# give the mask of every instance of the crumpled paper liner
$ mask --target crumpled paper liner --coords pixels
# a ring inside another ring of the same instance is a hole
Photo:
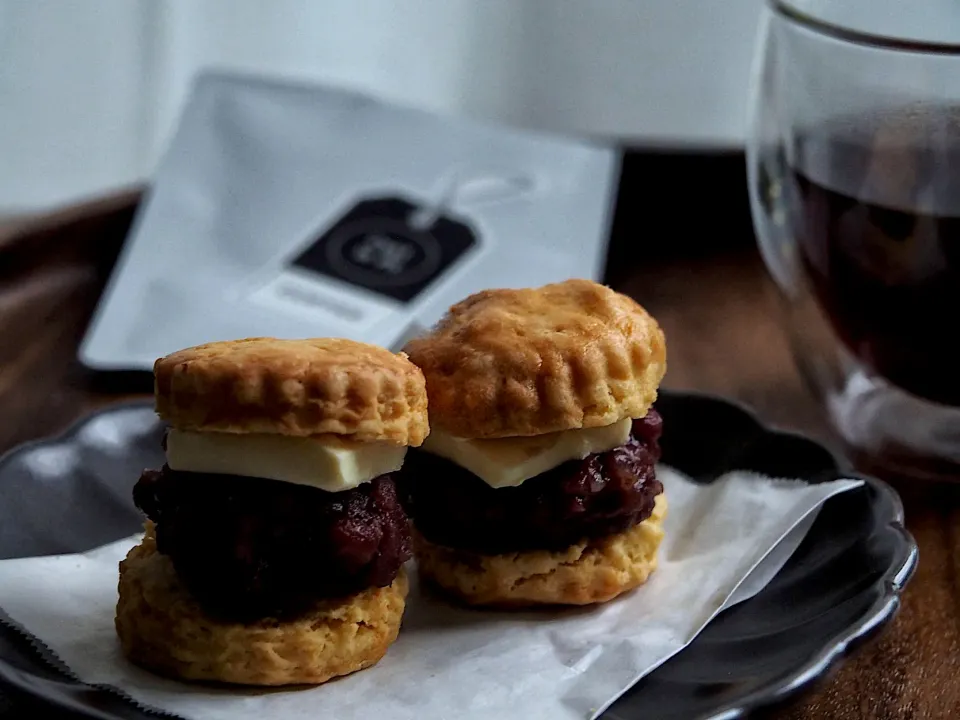
[[[644,587],[605,605],[556,611],[488,612],[461,608],[420,590],[414,573],[400,637],[379,665],[320,687],[277,690],[217,687],[177,682],[157,677],[127,662],[121,654],[113,625],[119,561],[139,538],[128,538],[83,554],[0,561],[0,607],[17,626],[43,643],[83,682],[113,687],[145,707],[203,720],[295,720],[322,717],[377,717],[406,720],[509,718],[556,720],[594,718],[635,682],[684,648],[719,611],[756,594],[773,578],[801,542],[823,501],[862,484],[854,479],[813,485],[791,480],[776,480],[745,472],[733,472],[708,485],[698,485],[671,468],[657,470],[670,502],[659,567]]]

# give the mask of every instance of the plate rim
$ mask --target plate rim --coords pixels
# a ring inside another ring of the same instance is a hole
[[[811,443],[830,456],[835,472],[849,478],[861,480],[887,499],[891,510],[883,527],[899,536],[900,562],[891,564],[882,576],[883,592],[855,623],[835,634],[814,657],[785,676],[772,681],[745,696],[700,716],[700,720],[734,720],[747,717],[755,711],[784,703],[809,690],[864,642],[873,637],[892,620],[901,604],[900,595],[917,567],[919,551],[916,541],[905,527],[903,504],[897,492],[886,481],[854,471],[851,464],[831,447],[805,434],[761,420],[754,410],[740,401],[705,392],[682,390],[661,389],[661,394],[675,399],[724,405],[745,417],[762,437],[786,437]],[[87,425],[103,415],[125,410],[153,408],[153,401],[146,397],[107,404],[81,416],[55,434],[23,442],[0,455],[0,473],[19,456],[36,448],[66,443],[80,433]],[[90,718],[123,718],[94,708],[80,707],[68,696],[38,695],[21,675],[37,676],[10,666],[0,657],[0,683],[45,704]],[[72,673],[55,666],[47,657],[43,659],[71,685],[121,698],[146,714],[157,717],[173,717],[168,713],[144,707],[116,689],[83,682]],[[3,622],[3,626],[25,635],[41,654],[55,655],[42,642],[14,624]]]
[[[831,458],[835,472],[848,478],[862,481],[888,500],[892,509],[883,527],[900,537],[901,561],[888,567],[882,578],[884,591],[856,623],[835,634],[814,657],[784,677],[770,682],[741,698],[699,717],[698,720],[737,720],[748,717],[756,711],[781,705],[809,691],[861,645],[875,636],[892,621],[901,604],[900,596],[916,570],[919,559],[919,547],[904,523],[905,514],[901,498],[892,486],[879,478],[855,471],[851,462],[826,444],[801,432],[763,421],[754,409],[741,401],[706,392],[663,389],[663,393],[678,398],[708,401],[730,407],[749,420],[763,436],[795,439],[813,444],[822,450]]]

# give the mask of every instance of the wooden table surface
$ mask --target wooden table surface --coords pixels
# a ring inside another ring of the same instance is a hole
[[[57,431],[93,408],[149,390],[149,379],[139,374],[99,375],[80,368],[75,360],[77,346],[133,216],[137,195],[133,192],[26,222],[0,224],[0,451]],[[669,367],[665,387],[709,391],[747,402],[767,421],[803,431],[829,443],[833,440],[817,404],[797,375],[781,325],[776,296],[754,249],[744,247],[692,260],[660,259],[625,273],[617,288],[634,296],[661,321],[669,342]],[[960,718],[960,495],[954,488],[914,486],[893,482],[903,494],[908,526],[920,545],[920,565],[903,598],[902,610],[892,624],[835,670],[831,678],[790,705],[766,713],[772,718],[834,720]]]

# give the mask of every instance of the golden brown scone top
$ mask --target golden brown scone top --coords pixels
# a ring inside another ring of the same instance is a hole
[[[657,322],[635,301],[589,280],[574,279],[533,289],[495,289],[476,293],[452,307],[432,332],[408,342],[405,352],[424,372],[429,397],[431,426],[462,438],[486,438],[533,435],[569,429],[605,426],[627,417],[643,417],[655,399],[658,385],[666,370],[665,338]]]
[[[419,446],[428,433],[427,402],[423,373],[402,354],[395,354],[379,347],[344,339],[283,340],[272,338],[253,338],[241,340],[216,342],[182,350],[157,360],[154,367],[156,406],[158,414],[177,428],[240,433],[273,433],[297,436],[338,434],[360,441],[384,440],[403,445]]]

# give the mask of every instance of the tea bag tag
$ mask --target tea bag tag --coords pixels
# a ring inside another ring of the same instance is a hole
[[[407,219],[409,227],[414,230],[424,232],[430,231],[438,219],[447,213],[463,208],[516,201],[533,193],[537,185],[533,177],[526,173],[503,171],[475,172],[469,173],[460,171],[453,173],[438,184],[438,192],[434,193],[434,200],[417,207],[411,212]]]

